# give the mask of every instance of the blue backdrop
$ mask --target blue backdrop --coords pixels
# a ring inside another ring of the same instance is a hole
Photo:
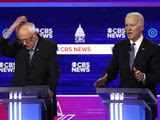
[[[96,52],[99,48],[98,45],[112,45],[120,40],[125,39],[124,24],[124,18],[127,13],[135,11],[139,12],[143,14],[145,19],[145,26],[144,35],[145,37],[158,43],[160,43],[159,39],[160,39],[159,31],[160,29],[160,17],[156,11],[160,11],[160,7],[120,7],[10,7],[6,7],[0,8],[0,30],[2,32],[12,24],[16,18],[22,15],[27,16],[28,20],[36,24],[37,30],[39,34],[46,38],[51,39],[56,41],[59,46],[58,55],[58,60],[60,64],[61,73],[60,77],[59,86],[57,90],[58,94],[95,94],[95,90],[93,84],[104,72],[109,62],[111,55],[106,47],[106,52],[105,50],[95,54],[86,53],[82,51],[78,54],[69,53],[67,54],[63,54],[65,53],[72,49],[72,48],[61,47],[61,46],[72,45],[73,48],[75,44],[76,45],[81,46],[85,45],[89,48],[86,50],[90,51],[90,45],[97,45]],[[12,59],[1,56],[0,59],[0,86],[9,86],[13,78],[14,70],[14,59]],[[118,79],[112,82],[108,87],[118,87],[119,81],[119,76]],[[75,35],[77,33],[79,35],[77,39]],[[14,38],[15,34],[11,37]],[[78,26],[81,25],[81,28]]]

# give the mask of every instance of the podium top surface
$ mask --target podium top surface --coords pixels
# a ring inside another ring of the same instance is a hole
[[[97,88],[96,91],[97,89],[97,93],[138,93],[145,94],[152,91],[148,90],[150,89],[144,88]]]
[[[20,92],[31,92],[29,91],[36,92],[43,92],[41,91],[45,92],[43,91],[48,91],[49,87],[48,89],[48,86],[43,85],[45,86],[39,85],[28,85],[30,86],[22,87],[0,87],[0,92],[17,92],[15,91]]]
[[[123,96],[123,100],[142,100],[148,103],[157,103],[157,99],[149,89],[145,88],[97,88],[96,90],[98,95],[103,99],[108,100],[112,99],[111,98],[111,95],[115,95],[115,96],[119,94],[119,96],[120,94],[122,98]]]
[[[48,90],[49,90],[48,86],[32,85],[34,86],[19,87],[0,87],[0,98],[8,98],[9,94],[14,94],[12,95],[16,94],[18,96],[20,94],[25,98],[30,98],[30,97],[34,98],[35,96],[35,98],[39,97],[43,97],[41,98],[49,96],[48,94]]]

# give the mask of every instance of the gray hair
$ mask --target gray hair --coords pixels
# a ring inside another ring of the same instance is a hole
[[[142,14],[138,12],[131,12],[127,14],[125,18],[129,17],[130,16],[138,16],[139,18],[139,22],[144,25],[144,18]]]
[[[24,23],[17,28],[16,31],[17,32],[22,28],[26,28],[29,32],[34,33],[32,34],[36,33],[36,28],[34,24],[30,22],[26,22]]]

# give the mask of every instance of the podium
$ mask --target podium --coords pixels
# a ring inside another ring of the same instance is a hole
[[[109,118],[106,120],[152,120],[152,116],[154,111],[153,110],[152,106],[156,106],[157,104],[157,99],[149,89],[143,88],[97,88],[96,90],[98,95],[102,98],[102,104],[103,102],[106,106],[106,110],[107,108],[109,111]]]
[[[49,98],[48,91],[48,86],[43,86],[35,85],[35,86],[17,87],[0,87],[0,105],[4,107],[8,115],[8,119],[7,117],[6,120],[46,120],[47,118],[47,109],[46,104],[47,102],[51,102]],[[5,120],[5,119],[6,118],[2,119]],[[3,114],[2,112],[1,114]]]

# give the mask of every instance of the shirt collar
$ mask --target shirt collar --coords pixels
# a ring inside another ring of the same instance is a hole
[[[141,42],[142,44],[143,39],[143,35],[141,34],[140,38],[135,42],[133,42],[131,39],[130,42],[131,44],[134,43],[137,45],[140,46]]]

